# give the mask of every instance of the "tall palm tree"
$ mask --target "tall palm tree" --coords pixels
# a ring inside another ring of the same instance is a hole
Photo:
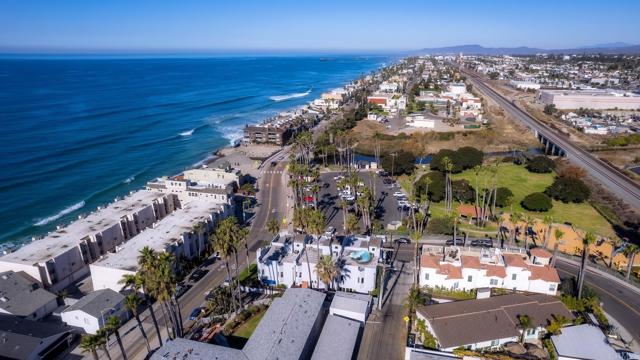
[[[322,256],[316,265],[315,270],[317,274],[319,279],[325,284],[325,290],[329,291],[332,286],[333,280],[339,277],[340,271],[336,263],[332,260],[331,256]]]
[[[154,250],[147,246],[145,246],[140,252],[138,256],[139,271],[136,275],[138,279],[133,279],[125,275],[124,279],[128,279],[127,281],[135,280],[132,283],[137,286],[137,290],[144,289],[143,293],[151,315],[158,338],[161,347],[163,344],[161,333],[153,305],[153,300],[155,300],[151,294],[154,283],[154,275],[156,258]]]
[[[110,353],[107,347],[107,341],[108,335],[105,330],[106,329],[99,329],[95,335],[98,339],[100,348],[105,354],[109,360],[112,360]]]
[[[356,215],[352,214],[348,214],[345,226],[345,230],[347,234],[353,234],[357,232],[359,232],[359,221]]]
[[[582,244],[583,244],[581,264],[578,280],[578,298],[581,298],[584,280],[587,265],[587,261],[589,256],[589,246],[595,242],[596,240],[595,234],[591,232],[587,232],[582,239]]]
[[[627,265],[626,278],[629,281],[632,270],[635,259],[636,253],[640,252],[640,248],[638,245],[629,243],[631,244],[627,244],[624,250],[624,254],[627,256],[628,261]]]
[[[511,212],[510,217],[509,215],[509,220],[512,224],[513,228],[513,234],[511,242],[513,246],[515,243],[516,238],[516,234],[518,227],[518,222],[522,220],[522,214],[518,212]]]
[[[548,249],[547,248],[548,241],[551,233],[551,228],[553,224],[554,220],[552,216],[548,215],[544,217],[543,222],[546,227],[545,233],[544,236],[544,241],[543,245],[544,249]]]
[[[146,343],[147,351],[150,352],[151,350],[148,337],[144,328],[142,322],[140,318],[139,309],[142,301],[138,295],[134,293],[128,294],[125,298],[124,304],[126,309],[133,315],[137,322],[138,327]]]
[[[88,334],[83,336],[81,340],[79,345],[83,353],[91,353],[94,359],[95,360],[100,360],[97,353],[97,349],[101,347],[101,343],[105,339],[96,335]]]
[[[123,358],[125,360],[127,359],[126,351],[125,351],[119,331],[119,327],[121,326],[121,322],[119,317],[111,315],[107,320],[105,326],[105,330],[108,334],[113,333],[115,336]]]
[[[560,229],[556,228],[554,232],[555,239],[552,258],[551,262],[551,266],[555,267],[555,266],[557,259],[557,253],[559,246],[562,242],[561,238],[562,239],[565,233]]]
[[[151,285],[149,292],[153,298],[157,299],[160,304],[160,307],[162,312],[168,339],[171,340],[175,338],[175,325],[173,316],[167,307],[167,303],[169,295],[166,289],[166,275],[169,270],[167,269],[168,265],[166,261],[160,261],[156,257],[154,273],[154,276],[151,280]]]
[[[534,328],[535,326],[533,322],[533,318],[528,315],[520,315],[516,318],[518,318],[518,325],[517,325],[521,332],[520,342],[523,344],[527,330]]]
[[[404,306],[409,316],[413,316],[418,306],[424,304],[426,300],[425,294],[421,291],[420,287],[414,284],[410,289],[407,296],[404,301]],[[382,299],[379,300],[382,301]]]
[[[617,250],[623,243],[622,240],[616,237],[613,237],[607,241],[611,247],[611,251],[609,256],[610,260],[607,267],[611,268],[613,263],[614,257]]]
[[[445,204],[446,212],[449,213],[452,209],[452,192],[451,173],[453,169],[453,163],[450,158],[445,156],[442,160],[442,165],[445,171]]]
[[[210,241],[213,248],[220,253],[220,257],[224,259],[227,275],[230,282],[230,286],[234,286],[231,283],[232,278],[229,263],[230,258],[234,251],[232,247],[232,239],[234,235],[232,233],[233,229],[232,224],[232,220],[226,220],[231,218],[226,218],[219,223],[215,231],[210,236]],[[238,303],[235,295],[232,296],[232,300],[235,312],[238,312]]]
[[[277,219],[273,218],[267,222],[266,227],[267,231],[274,236],[280,231],[280,223]]]
[[[175,297],[175,291],[177,282],[175,277],[176,261],[175,256],[167,252],[163,252],[158,257],[157,279],[158,299],[164,303],[169,315],[169,318],[172,325],[172,330],[175,337],[182,337],[182,332],[181,317],[178,310],[178,306]]]
[[[309,212],[308,225],[307,230],[310,234],[314,236],[317,247],[318,255],[320,255],[319,243],[319,239],[324,230],[326,222],[325,216],[323,214],[320,210],[313,210]]]
[[[528,237],[528,229],[534,225],[535,223],[535,219],[531,216],[529,214],[525,214],[523,217],[523,221],[525,222],[524,235],[525,242],[524,245],[525,249],[529,248],[527,239]]]

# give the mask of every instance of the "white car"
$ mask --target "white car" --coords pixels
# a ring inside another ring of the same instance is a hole
[[[397,191],[393,193],[393,196],[396,197],[403,197],[406,195],[403,192]]]
[[[338,176],[333,177],[333,180],[339,181],[338,180],[344,179],[344,176],[340,175],[336,175]]]
[[[404,200],[400,200],[399,202],[398,200],[398,206],[406,207],[410,207],[410,203],[408,201]]]

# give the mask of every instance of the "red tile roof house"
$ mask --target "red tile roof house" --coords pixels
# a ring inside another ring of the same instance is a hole
[[[556,295],[560,279],[555,268],[545,265],[535,264],[524,254],[504,253],[499,249],[477,249],[469,250],[457,247],[445,247],[443,252],[443,247],[429,246],[424,246],[420,261],[420,286],[437,287],[453,290],[469,290],[488,287],[504,288],[519,291]]]
[[[522,334],[519,328],[519,316],[526,315],[531,319],[535,328],[526,330],[525,341],[538,339],[550,321],[555,317],[563,316],[569,319],[575,318],[559,299],[551,296],[540,294],[526,294],[514,293],[506,295],[482,299],[451,302],[419,307],[417,311],[417,318],[424,320],[430,332],[435,336],[439,349],[445,351],[452,351],[457,348],[462,347],[473,349],[497,349],[506,343],[519,340]]]

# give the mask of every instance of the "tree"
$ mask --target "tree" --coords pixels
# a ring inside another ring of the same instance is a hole
[[[467,203],[472,202],[475,197],[475,189],[470,185],[469,181],[465,179],[460,180],[452,181],[452,196],[455,200],[463,203]]]
[[[517,229],[518,228],[518,224],[522,219],[522,214],[518,212],[512,212],[509,217],[509,220],[513,226],[513,230],[511,242],[512,246],[515,242]]]
[[[145,341],[148,352],[152,351],[151,350],[148,338],[139,315],[139,308],[141,304],[142,300],[140,298],[136,293],[131,293],[133,294],[128,294],[125,298],[125,302],[124,304],[126,309],[133,315],[136,320],[139,329]]]
[[[448,161],[453,163],[452,172],[457,173],[462,171],[462,165],[455,161],[457,158],[457,152],[453,150],[449,149],[440,149],[437,153],[433,155],[430,164],[430,169],[444,173],[446,170],[445,163],[445,159],[448,159]]]
[[[152,294],[154,286],[155,266],[155,262],[156,256],[154,250],[147,246],[145,246],[140,252],[137,259],[140,269],[136,275],[139,279],[124,277],[125,281],[133,281],[136,286],[139,286],[144,289],[145,302],[148,304],[151,317],[159,340],[160,346],[162,346],[162,338],[159,326],[153,305],[153,296]]]
[[[555,104],[547,104],[546,106],[545,104],[544,110],[543,110],[545,114],[550,115],[552,115],[557,112],[557,108],[556,108]]]
[[[267,231],[274,236],[280,231],[280,221],[279,221],[276,219],[272,218],[267,222],[266,227]]]
[[[462,147],[457,150],[455,155],[453,159],[462,170],[471,169],[477,166],[482,165],[484,158],[483,152],[473,147],[466,146],[468,147]]]
[[[587,232],[582,239],[582,246],[583,244],[581,264],[578,280],[578,298],[581,299],[583,287],[584,279],[586,272],[587,262],[589,255],[589,246],[594,243],[596,239],[595,235],[591,232]]]
[[[627,264],[626,279],[629,280],[632,272],[632,270],[634,263],[636,254],[640,251],[640,247],[638,245],[629,243],[625,246],[624,253],[626,257],[627,255]]]
[[[422,176],[416,184],[416,193],[421,194],[426,194],[429,200],[435,202],[439,202],[444,199],[445,191],[445,178],[443,173],[438,171],[432,171]]]
[[[413,172],[415,168],[415,163],[416,159],[414,155],[408,152],[402,151],[395,153],[395,156],[391,154],[382,157],[381,161],[381,165],[384,170],[388,172],[394,176],[405,174],[409,174]]]
[[[121,337],[119,332],[119,328],[121,325],[120,317],[119,319],[117,316],[110,316],[107,320],[105,326],[105,330],[108,334],[113,333],[115,336],[122,355],[123,359],[127,360],[126,352],[123,345]]]
[[[547,249],[547,246],[550,235],[552,225],[553,225],[554,220],[552,216],[548,215],[544,217],[543,222],[546,227],[544,235],[543,249]]]
[[[320,260],[316,265],[315,270],[319,279],[325,284],[325,290],[329,290],[332,286],[333,280],[339,277],[340,271],[336,263],[332,260],[331,256],[322,256]]]
[[[233,246],[233,238],[236,234],[233,234],[234,228],[233,230],[232,220],[226,220],[232,218],[226,218],[219,223],[215,231],[211,234],[209,239],[213,248],[220,253],[220,257],[224,259],[227,276],[230,282],[230,287],[232,278],[229,263],[230,258],[234,251]],[[232,298],[234,308],[237,313],[238,310],[238,303],[236,303],[235,294]]]
[[[497,80],[499,78],[500,74],[498,72],[494,71],[489,73],[488,72],[489,79],[493,80]]]
[[[611,247],[610,256],[609,254],[610,261],[609,259],[608,267],[611,268],[613,264],[614,257],[618,249],[623,243],[621,239],[616,237],[614,237],[607,240],[608,243]]]
[[[554,170],[556,165],[555,162],[546,156],[540,155],[528,161],[525,167],[531,172],[536,173],[550,173]]]
[[[514,194],[513,193],[509,188],[503,187],[497,187],[496,192],[495,203],[497,207],[503,208],[508,206],[511,205],[513,198]]]
[[[207,308],[213,316],[219,316],[227,314],[234,310],[233,296],[230,287],[216,287],[207,295],[207,299],[206,306]]]
[[[590,195],[590,190],[586,184],[581,180],[576,178],[558,177],[554,181],[545,191],[547,195],[557,200],[559,200],[565,203],[581,203],[588,199]]]
[[[256,194],[256,190],[254,184],[250,182],[245,182],[239,189],[243,195],[248,196],[253,196]]]
[[[345,226],[345,230],[348,234],[352,234],[356,233],[360,231],[359,222],[358,217],[354,214],[348,214]]]
[[[532,318],[528,315],[519,315],[517,316],[518,320],[518,328],[519,328],[521,332],[521,336],[520,340],[521,344],[524,344],[524,341],[527,330],[535,328],[534,322]]]
[[[555,239],[554,247],[553,252],[551,263],[551,266],[555,267],[555,266],[557,259],[557,253],[559,246],[560,245],[562,241],[561,242],[562,237],[563,239],[564,233],[561,229],[557,228],[556,228],[554,233]]]
[[[451,216],[445,217],[434,217],[429,220],[427,224],[427,232],[431,234],[442,234],[449,235],[453,234],[453,222]]]
[[[100,360],[97,353],[97,349],[101,347],[101,343],[104,341],[104,337],[98,337],[97,335],[87,334],[82,337],[79,345],[83,353],[91,353],[94,359],[95,360]]]
[[[569,319],[561,315],[559,316],[553,316],[553,319],[548,323],[550,324],[546,327],[546,331],[551,334],[555,335],[559,335],[561,333],[561,329],[566,325],[570,323]]]
[[[409,316],[413,316],[418,306],[423,305],[427,299],[425,295],[421,290],[420,287],[414,284],[410,289],[407,296],[404,301],[404,306]]]
[[[544,193],[536,192],[537,193],[532,193],[528,195],[522,200],[521,205],[526,209],[532,211],[545,212],[551,209],[553,206],[551,198]]]
[[[523,220],[525,224],[524,237],[524,243],[525,249],[529,248],[527,240],[529,232],[529,230],[535,223],[535,219],[531,216],[527,214],[524,214],[522,218],[522,222]]]
[[[109,360],[112,360],[110,353],[107,347],[107,335],[104,329],[99,329],[95,335],[98,339],[100,348],[105,354]]]

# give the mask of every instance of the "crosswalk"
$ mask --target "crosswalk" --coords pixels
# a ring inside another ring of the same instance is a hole
[[[281,170],[272,170],[270,171],[265,171],[266,174],[281,174],[285,172]]]

